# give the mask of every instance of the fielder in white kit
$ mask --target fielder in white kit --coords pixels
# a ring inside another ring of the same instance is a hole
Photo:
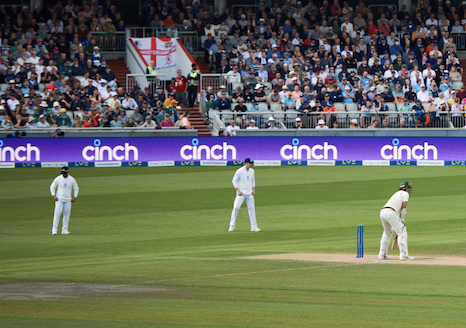
[[[231,215],[230,226],[228,231],[233,232],[235,228],[237,215],[240,208],[243,202],[246,201],[247,206],[250,220],[251,227],[251,231],[255,232],[259,232],[262,230],[258,228],[255,213],[254,194],[255,196],[255,181],[254,170],[252,168],[254,161],[249,158],[245,158],[245,165],[236,171],[232,181],[233,185],[236,190],[236,197],[234,202],[233,209]]]
[[[78,195],[79,189],[77,184],[74,178],[68,174],[69,170],[67,166],[61,167],[61,175],[55,178],[52,183],[50,187],[51,194],[55,201],[55,207],[53,221],[52,231],[52,235],[57,235],[57,231],[60,218],[61,214],[63,213],[62,231],[61,234],[67,235],[71,232],[68,231],[68,226],[71,208],[71,203],[75,201]],[[72,189],[74,193],[74,197],[71,197]]]
[[[399,189],[389,200],[380,211],[380,216],[384,230],[380,244],[380,249],[378,258],[382,260],[388,259],[387,253],[388,247],[393,231],[395,231],[398,237],[398,242],[400,253],[400,260],[413,260],[414,258],[409,256],[407,240],[408,236],[406,228],[404,224],[405,216],[407,213],[406,208],[410,192],[412,188],[408,181],[403,181],[400,185]],[[400,218],[398,215],[400,212]]]

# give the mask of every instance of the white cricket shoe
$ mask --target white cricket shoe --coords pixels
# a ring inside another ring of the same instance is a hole
[[[251,231],[254,232],[259,232],[262,230],[260,229],[256,226],[253,227],[251,227]]]
[[[53,230],[52,235],[57,235],[57,233],[58,232],[54,231]]]
[[[228,232],[233,232],[235,228],[234,226],[230,226]]]
[[[63,235],[67,235],[71,233],[68,231],[62,231],[61,234]]]
[[[400,256],[400,261],[409,261],[414,260],[414,257],[413,257],[406,255],[402,255],[404,256]]]
[[[383,255],[379,255],[378,258],[380,260],[388,260],[389,258],[389,256],[385,254],[381,254]]]

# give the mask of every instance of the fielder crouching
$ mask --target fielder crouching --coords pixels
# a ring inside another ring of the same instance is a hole
[[[393,231],[397,234],[400,253],[400,260],[413,260],[414,258],[409,256],[407,240],[408,236],[406,227],[404,224],[405,216],[407,212],[406,209],[407,203],[409,199],[409,195],[412,188],[408,181],[404,181],[400,184],[399,191],[393,194],[389,200],[380,211],[380,216],[384,230],[380,244],[380,249],[378,258],[383,260],[388,258],[387,253],[388,247]],[[400,212],[400,218],[398,215]]]

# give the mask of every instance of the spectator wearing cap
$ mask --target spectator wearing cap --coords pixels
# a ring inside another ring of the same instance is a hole
[[[252,118],[249,122],[249,126],[246,127],[247,130],[255,130],[259,129],[256,125],[256,121],[253,119]]]
[[[356,100],[355,95],[350,86],[348,85],[346,85],[344,91],[342,91],[343,103],[347,104],[348,103],[354,103]]]
[[[71,125],[71,120],[69,116],[68,116],[66,112],[67,112],[65,108],[61,108],[60,111],[60,112],[56,117],[56,122],[58,126],[63,127],[61,126],[66,126],[70,127]]]
[[[103,59],[102,53],[101,55],[100,49],[98,46],[94,46],[93,51],[91,55],[91,58],[93,65],[98,66],[102,65],[101,64],[101,60]]]
[[[254,101],[259,102],[266,102],[267,98],[267,97],[264,91],[263,90],[263,86],[260,84],[256,84],[256,85],[254,88]]]
[[[47,118],[45,114],[41,114],[39,117],[38,121],[36,123],[36,127],[39,128],[49,128],[50,126],[48,122],[47,123]]]
[[[315,128],[316,129],[328,129],[330,128],[326,125],[325,120],[321,119],[319,119]]]
[[[278,126],[275,125],[275,120],[273,116],[270,116],[268,119],[268,123],[266,125],[266,129],[279,129]]]
[[[216,109],[217,110],[223,111],[224,110],[231,110],[231,102],[229,98],[227,97],[226,90],[222,90],[221,92],[220,90],[220,96],[218,97]]]
[[[292,92],[290,91],[288,91],[287,95],[282,104],[282,109],[286,111],[287,110],[292,110],[296,109],[296,102],[293,98],[292,96]]]
[[[141,126],[142,128],[151,129],[155,129],[157,126],[156,122],[154,121],[150,115],[148,115],[147,117],[146,115],[145,121]]]
[[[418,99],[416,99],[415,104],[416,105],[412,106],[412,110],[414,118],[414,120],[418,120],[421,121],[423,120],[424,108],[420,100]]]
[[[461,89],[457,92],[457,96],[461,101],[464,106],[464,101],[463,101],[466,97],[466,90],[463,84],[460,88]]]

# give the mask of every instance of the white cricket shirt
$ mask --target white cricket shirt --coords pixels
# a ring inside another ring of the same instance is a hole
[[[250,168],[248,171],[245,166],[244,166],[239,169],[236,172],[233,178],[232,182],[234,187],[239,189],[244,195],[248,196],[252,194],[252,188],[255,187],[254,169]]]
[[[401,190],[400,190],[393,194],[392,196],[384,206],[385,207],[390,207],[394,209],[397,213],[401,210],[402,202],[408,202],[409,198],[409,193],[405,191]]]
[[[72,200],[71,193],[72,188],[74,192],[74,197],[78,196],[79,189],[77,184],[74,178],[68,175],[65,179],[62,174],[54,179],[50,187],[50,190],[53,197],[55,194],[59,201],[68,202]]]

